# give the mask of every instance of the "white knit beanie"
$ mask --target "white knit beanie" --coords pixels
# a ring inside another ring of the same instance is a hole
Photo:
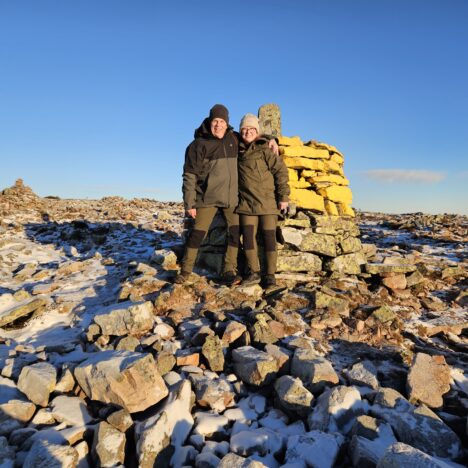
[[[242,119],[240,123],[240,130],[245,127],[249,127],[256,128],[257,132],[260,133],[259,120],[256,116],[250,113],[247,113]]]

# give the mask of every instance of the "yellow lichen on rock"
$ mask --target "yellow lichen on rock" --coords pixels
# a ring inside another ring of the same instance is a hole
[[[288,168],[297,169],[309,169],[317,171],[325,171],[326,167],[324,162],[319,160],[309,159],[301,157],[284,157],[284,162]]]
[[[326,211],[328,215],[337,216],[339,215],[339,212],[335,203],[329,200],[324,200],[324,203]]]
[[[319,175],[308,178],[307,179],[308,181],[313,183],[320,182],[329,182],[337,185],[344,186],[348,186],[349,184],[349,180],[344,177],[340,175],[333,174],[330,174],[326,175]]]
[[[324,161],[325,167],[324,171],[325,170],[327,172],[337,173],[341,175],[344,175],[343,170],[343,168],[337,163],[331,160],[327,160],[329,161]]]
[[[288,167],[288,174],[289,182],[296,182],[299,180],[299,176],[297,171]]]
[[[333,146],[312,140],[304,144],[299,137],[283,137],[279,137],[280,151],[288,170],[291,192],[290,199],[299,208],[312,210],[334,216],[355,216],[353,210],[350,205],[352,201],[352,193],[349,187],[349,180],[345,177],[343,168],[344,156]]]
[[[288,137],[284,136],[279,136],[278,139],[279,145],[284,146],[303,146],[303,142],[299,136]]]
[[[344,216],[346,216],[355,217],[355,213],[352,207],[346,204],[345,204],[340,203],[336,204],[338,211],[339,215]]]
[[[321,212],[325,212],[324,200],[323,197],[311,190],[302,189],[298,189],[291,187],[290,200],[298,206],[302,208],[307,209],[313,210]]]
[[[330,157],[328,150],[324,149],[306,146],[280,146],[280,154],[290,157],[302,157],[316,159],[323,159],[328,160]]]
[[[352,193],[349,187],[341,186],[328,186],[330,187],[322,188],[318,189],[318,193],[325,198],[330,200],[334,202],[345,204],[351,204],[352,200]]]
[[[311,186],[312,185],[303,178],[298,179],[300,180],[294,181],[289,180],[289,184],[291,188],[310,188]]]
[[[316,176],[321,175],[321,174],[322,173],[315,170],[311,170],[305,169],[301,171],[301,177],[307,178],[311,178]]]
[[[305,146],[309,146],[318,148],[322,148],[326,149],[331,153],[336,153],[342,156],[342,154],[336,147],[323,142],[319,142],[315,140],[310,140],[305,143]]]
[[[337,164],[342,165],[344,162],[344,158],[341,154],[335,153],[330,156],[330,161],[336,162]]]

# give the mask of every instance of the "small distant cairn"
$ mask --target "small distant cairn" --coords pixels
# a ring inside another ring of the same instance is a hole
[[[258,114],[262,133],[278,137],[280,154],[288,167],[291,205],[290,216],[280,221],[282,240],[278,253],[278,272],[288,274],[309,274],[323,271],[332,274],[359,274],[367,260],[359,238],[360,233],[354,219],[355,214],[352,206],[352,193],[343,169],[344,159],[343,154],[333,146],[313,140],[304,143],[298,136],[289,137],[282,135],[280,108],[275,104],[268,104],[261,107]],[[217,271],[221,270],[226,240],[224,221],[220,216],[215,218],[207,237],[200,251],[199,265],[206,268]]]
[[[24,212],[34,211],[36,209],[40,209],[42,205],[42,200],[33,191],[29,186],[25,185],[23,179],[18,178],[13,186],[4,189],[0,191],[0,216],[7,216],[11,214],[19,212],[19,211]]]

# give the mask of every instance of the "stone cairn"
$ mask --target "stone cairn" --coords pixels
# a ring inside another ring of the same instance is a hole
[[[291,205],[289,215],[278,223],[282,234],[278,234],[279,246],[277,271],[287,276],[325,271],[331,273],[336,272],[340,274],[359,274],[367,259],[359,238],[360,232],[354,220],[354,211],[351,206],[352,193],[343,170],[344,156],[333,146],[311,140],[305,143],[297,136],[289,137],[281,135],[281,118],[279,108],[276,104],[266,104],[259,109],[259,116],[262,133],[273,135],[278,139],[280,154],[288,167]],[[226,241],[224,220],[220,215],[214,221],[200,251],[198,265],[217,272],[221,270]]]

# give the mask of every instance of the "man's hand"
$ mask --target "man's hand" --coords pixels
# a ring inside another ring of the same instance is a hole
[[[278,208],[282,214],[286,214],[286,213],[288,209],[289,203],[283,201],[278,203]]]
[[[278,144],[277,144],[275,139],[270,139],[268,145],[270,150],[272,150],[277,156],[279,153],[279,148]]]
[[[196,208],[191,208],[193,209],[186,210],[186,213],[185,211],[186,216],[190,217],[194,219],[196,218],[197,212]]]

